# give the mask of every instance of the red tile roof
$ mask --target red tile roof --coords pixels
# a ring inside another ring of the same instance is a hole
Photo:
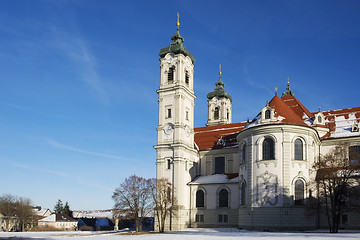
[[[200,150],[213,149],[217,149],[237,146],[238,145],[236,137],[239,132],[245,128],[245,122],[240,122],[242,123],[237,123],[211,126],[196,128],[194,129],[195,133],[195,142]],[[218,144],[218,140],[222,138],[223,140],[223,144]]]
[[[306,107],[294,96],[290,95],[286,95],[281,98],[299,117],[303,119],[304,114],[306,114],[308,118],[309,118],[313,116],[313,113],[312,113],[306,109]]]
[[[291,124],[302,125],[307,126],[304,122],[302,118],[303,113],[299,115],[295,113],[293,109],[295,109],[294,107],[289,107],[282,99],[277,96],[279,95],[275,95],[271,101],[270,100],[269,105],[270,107],[275,109],[275,116],[273,117],[277,117],[281,116],[285,119],[280,119],[278,123],[286,123]],[[300,109],[298,108],[296,109],[298,110]]]
[[[235,147],[239,146],[236,137],[238,133],[244,129],[246,122],[242,122],[240,123],[227,124],[205,127],[195,128],[195,142],[200,150],[217,149]],[[312,113],[307,110],[298,99],[291,95],[287,95],[280,98],[276,94],[269,103],[269,106],[275,110],[275,116],[278,120],[274,122],[263,123],[266,124],[280,124],[278,123],[292,124],[304,126],[309,126],[312,121],[309,121],[317,112]],[[351,126],[353,122],[360,123],[360,107],[326,111],[322,112],[325,117],[325,125],[321,127],[329,128],[329,132],[325,134],[322,138],[332,138],[360,135],[360,132],[354,133],[351,132]],[[251,126],[262,125],[258,121],[258,116],[262,113],[259,113],[255,119],[251,121]],[[306,121],[310,122],[307,124],[304,122]],[[220,142],[219,139],[223,139]]]

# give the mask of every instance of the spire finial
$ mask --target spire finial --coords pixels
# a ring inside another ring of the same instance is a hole
[[[277,95],[278,87],[275,87],[275,95]]]
[[[219,64],[219,79],[221,79],[222,72],[221,71],[221,64]]]
[[[321,106],[319,106],[319,112],[321,112]]]
[[[179,20],[179,13],[177,13],[177,21],[176,25],[179,30],[180,23]]]
[[[287,80],[287,84],[286,91],[282,94],[282,98],[283,97],[287,95],[295,96],[294,95],[294,93],[290,90],[290,86],[289,81],[290,83],[289,77],[288,75]]]

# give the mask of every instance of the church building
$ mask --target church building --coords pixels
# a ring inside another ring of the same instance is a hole
[[[306,210],[306,201],[313,195],[309,185],[315,177],[311,170],[314,162],[321,154],[325,154],[336,145],[346,142],[350,144],[349,151],[360,153],[360,107],[326,111],[311,112],[299,101],[290,87],[289,80],[285,91],[279,96],[276,92],[272,99],[264,99],[264,108],[254,110],[254,119],[236,123],[232,123],[232,102],[236,95],[230,96],[221,77],[221,68],[215,90],[209,89],[208,100],[208,119],[204,127],[194,127],[194,66],[195,58],[183,45],[184,39],[180,34],[178,20],[176,33],[172,36],[170,45],[160,50],[160,83],[158,91],[159,116],[157,130],[156,159],[157,178],[167,178],[172,185],[172,189],[176,203],[176,210],[166,222],[167,229],[177,230],[189,227],[234,227],[265,230],[302,230],[326,227],[327,222],[322,220],[317,214],[309,214]],[[359,224],[359,220],[343,217],[340,227],[345,227]],[[350,164],[359,165],[360,159],[350,159]]]

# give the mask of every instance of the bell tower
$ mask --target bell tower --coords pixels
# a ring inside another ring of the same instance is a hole
[[[217,83],[216,81],[216,87],[214,91],[209,93],[207,96],[208,100],[208,121],[206,125],[206,126],[210,126],[222,124],[227,124],[231,123],[232,115],[232,97],[228,94],[224,88],[225,85],[221,79],[222,72],[221,71],[221,63],[219,66],[219,79]]]
[[[159,113],[157,132],[157,145],[153,147],[157,150],[157,178],[167,178],[172,185],[172,195],[176,201],[172,202],[177,212],[169,217],[165,224],[166,229],[173,230],[177,230],[187,227],[189,216],[190,196],[187,184],[195,175],[194,171],[197,160],[197,152],[194,146],[194,102],[195,98],[193,86],[194,63],[195,59],[189,51],[183,46],[184,38],[180,35],[179,28],[180,24],[178,15],[177,28],[176,32],[171,38],[172,41],[168,47],[161,49],[159,53],[160,59],[160,85],[157,91],[158,95]]]

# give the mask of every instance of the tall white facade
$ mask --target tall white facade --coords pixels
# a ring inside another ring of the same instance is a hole
[[[159,123],[157,128],[158,136],[158,140],[155,148],[157,151],[157,178],[167,178],[173,186],[173,194],[176,201],[176,209],[178,209],[167,223],[168,228],[175,230],[184,228],[189,215],[190,195],[187,185],[196,174],[194,164],[197,160],[197,152],[194,146],[194,103],[195,97],[193,89],[194,60],[192,56],[185,48],[182,44],[184,40],[177,29],[176,33],[172,38],[173,41],[168,48],[162,49],[160,63],[161,76],[159,89],[157,89],[159,106]]]
[[[360,115],[360,107],[312,113],[305,108],[290,89],[289,84],[280,98],[276,93],[270,101],[264,100],[264,109],[254,109],[256,116],[251,120],[232,124],[232,98],[226,91],[220,74],[215,90],[208,94],[208,120],[205,127],[194,128],[194,57],[183,45],[184,40],[178,30],[172,37],[172,43],[166,48],[160,49],[160,85],[158,90],[159,114],[157,133],[157,178],[166,178],[175,186],[172,190],[176,199],[176,214],[172,214],[166,223],[167,229],[176,230],[188,227],[233,227],[268,230],[298,230],[311,229],[327,226],[318,215],[307,213],[306,202],[314,196],[310,186],[316,175],[312,170],[313,163],[320,154],[325,154],[338,143],[347,142],[355,149],[360,149],[360,135],[359,131]],[[351,222],[342,223],[341,227],[352,227],[360,222],[352,219]],[[357,158],[350,161],[360,163]]]

